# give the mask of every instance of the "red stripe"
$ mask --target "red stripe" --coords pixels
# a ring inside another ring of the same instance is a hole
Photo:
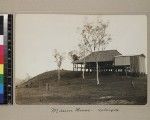
[[[0,64],[4,64],[4,56],[1,56],[0,54]]]
[[[4,62],[4,45],[0,45],[0,64],[3,64]]]
[[[0,45],[0,55],[2,55],[3,57],[4,53],[4,45]]]

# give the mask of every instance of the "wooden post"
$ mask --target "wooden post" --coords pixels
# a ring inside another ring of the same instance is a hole
[[[49,89],[49,83],[46,83],[46,93],[48,93]]]
[[[88,74],[90,72],[90,68],[88,66]]]
[[[126,77],[127,76],[128,76],[127,72],[127,68],[125,68]]]

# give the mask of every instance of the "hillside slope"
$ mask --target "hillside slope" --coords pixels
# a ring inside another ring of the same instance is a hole
[[[44,72],[44,73],[38,75],[23,83],[18,86],[19,87],[38,87],[39,85],[39,84],[43,86],[47,83],[57,82],[57,70],[53,70],[53,71]],[[61,81],[63,80],[74,79],[72,78],[77,78],[81,77],[82,73],[80,72],[75,71],[61,70]]]
[[[43,73],[16,87],[16,103],[21,104],[146,104],[147,98],[147,79],[144,75],[144,77],[136,77],[122,76],[110,75],[104,76],[100,75],[100,81],[101,85],[96,85],[96,77],[95,73],[93,74],[89,73],[91,74],[86,73],[85,76],[86,79],[83,82],[82,77],[82,73],[80,72],[62,70],[61,73],[61,79],[58,83],[57,78],[57,71],[53,70],[55,71],[51,71]],[[134,85],[133,87],[132,82],[133,80]]]

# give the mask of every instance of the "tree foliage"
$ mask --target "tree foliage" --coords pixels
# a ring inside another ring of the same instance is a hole
[[[80,56],[78,55],[77,51],[73,50],[68,53],[68,54],[71,59],[72,62],[78,60],[79,60]]]
[[[58,68],[61,68],[62,62],[64,59],[64,58],[63,54],[62,54],[55,49],[54,51],[54,55],[55,61],[57,65]]]
[[[105,50],[106,46],[108,45],[111,40],[111,36],[108,32],[107,34],[108,25],[109,24],[105,22],[99,19],[98,18],[97,22],[93,23],[88,23],[82,26],[84,27],[80,28],[82,29],[81,34],[81,44],[80,42],[79,47],[81,51],[85,51],[85,53],[90,53],[96,51]]]
[[[81,29],[81,42],[78,44],[80,56],[82,56],[82,57],[84,61],[83,66],[84,64],[84,69],[82,74],[83,78],[84,80],[85,78],[85,74],[84,74],[86,63],[85,57],[89,54],[96,51],[105,50],[105,49],[107,45],[111,41],[111,37],[107,30],[108,28],[108,23],[106,23],[103,21],[99,19],[97,19],[97,22],[93,23],[88,23],[84,25],[83,26]],[[95,58],[96,62],[97,70],[97,84],[99,84],[99,74],[98,69],[99,71],[99,67],[98,63],[97,58]],[[94,57],[96,57],[95,55]]]

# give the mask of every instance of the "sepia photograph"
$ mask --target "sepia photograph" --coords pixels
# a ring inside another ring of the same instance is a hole
[[[15,73],[14,79],[15,83],[15,103],[21,105],[143,105],[147,104],[147,17],[144,15],[87,15],[65,14],[16,14],[15,37],[15,61],[14,65]]]

